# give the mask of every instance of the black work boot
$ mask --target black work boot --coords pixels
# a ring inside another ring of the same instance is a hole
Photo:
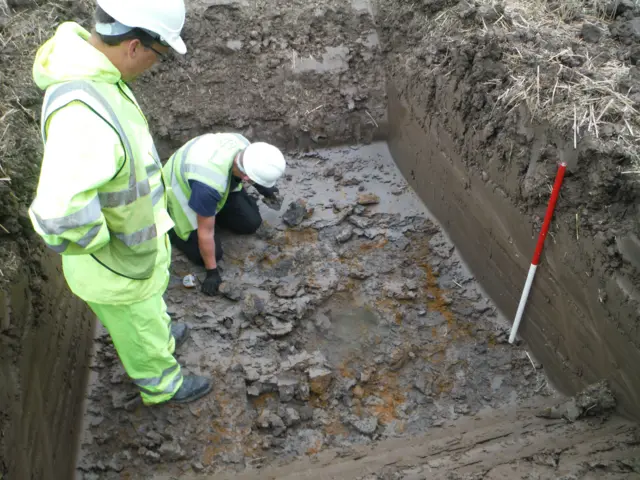
[[[190,375],[185,375],[181,386],[173,397],[168,401],[175,403],[188,403],[196,400],[204,396],[210,392],[212,388],[212,381],[202,376]]]
[[[183,323],[179,323],[171,322],[170,329],[171,329],[171,333],[175,340],[175,349],[179,348],[185,342],[189,336],[189,329],[187,325]]]

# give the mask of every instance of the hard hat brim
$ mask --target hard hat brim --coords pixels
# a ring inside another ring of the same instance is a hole
[[[171,48],[179,54],[184,55],[187,51],[187,47],[185,43],[180,36],[177,36],[171,39],[163,39]]]

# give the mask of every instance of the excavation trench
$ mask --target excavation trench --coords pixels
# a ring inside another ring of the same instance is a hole
[[[275,2],[271,5],[193,0],[188,41],[200,46],[192,60],[163,64],[140,82],[136,93],[148,114],[163,158],[194,135],[228,129],[280,144],[287,153],[288,169],[279,186],[286,199],[279,212],[258,201],[265,222],[256,235],[241,237],[222,232],[225,286],[214,299],[182,285],[184,275],[204,275],[175,250],[166,300],[171,316],[192,326],[191,337],[176,355],[185,372],[212,376],[215,383],[212,394],[188,406],[145,408],[119,362],[109,336],[65,286],[57,258],[15,239],[27,238],[27,219],[16,220],[0,208],[1,227],[12,234],[3,240],[0,299],[1,377],[0,473],[10,478],[71,478],[74,467],[78,479],[155,478],[235,478],[311,478],[447,478],[451,474],[514,478],[514,471],[550,479],[598,470],[617,479],[638,472],[637,426],[617,416],[597,425],[534,418],[539,409],[604,378],[609,382],[624,416],[639,419],[640,379],[634,367],[640,363],[637,285],[640,251],[635,220],[637,186],[620,183],[606,168],[607,152],[580,147],[545,123],[534,122],[525,106],[504,113],[482,91],[500,71],[491,39],[450,50],[448,45],[405,48],[406,35],[418,30],[404,22],[403,2],[382,8],[385,22],[376,26],[375,9],[369,1]],[[570,167],[521,329],[522,343],[509,346],[507,338],[548,195],[546,184],[560,158]],[[51,7],[60,15],[88,18],[88,7],[82,1],[73,6],[41,7],[16,19],[30,24],[29,14],[52,23]],[[23,157],[39,163],[36,134],[3,165],[24,166]],[[41,92],[19,90],[21,113],[37,106]],[[427,13],[417,10],[411,16],[418,25],[446,2],[425,2]],[[298,219],[290,226],[282,221],[289,204],[303,198],[306,207],[285,214]],[[439,53],[451,55],[445,72],[432,67]],[[2,57],[26,78],[31,66]],[[37,176],[19,169],[11,182]],[[22,138],[25,130],[11,130],[8,137]],[[607,204],[607,218],[593,203]],[[34,122],[25,116],[24,129]]]

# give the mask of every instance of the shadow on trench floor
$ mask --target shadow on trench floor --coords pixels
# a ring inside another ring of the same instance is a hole
[[[213,376],[215,387],[210,395],[190,405],[144,408],[123,370],[106,332],[98,328],[78,471],[80,478],[150,478],[159,473],[171,476],[241,470],[316,454],[327,449],[347,449],[391,437],[408,437],[445,427],[457,419],[553,394],[540,367],[521,349],[507,344],[508,327],[459,258],[453,246],[399,173],[384,143],[365,146],[327,149],[293,158],[279,190],[286,196],[282,211],[270,210],[259,201],[265,222],[255,236],[220,235],[225,250],[223,295],[211,298],[182,286],[182,276],[193,273],[203,279],[203,274],[176,251],[166,300],[174,320],[187,322],[192,328],[191,337],[176,355],[186,372]],[[281,219],[288,205],[300,197],[307,202],[301,224],[288,228]]]

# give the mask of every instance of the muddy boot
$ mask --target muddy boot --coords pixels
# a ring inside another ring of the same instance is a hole
[[[186,341],[189,336],[189,329],[187,325],[183,323],[176,323],[172,322],[170,327],[171,329],[171,333],[175,340],[175,348],[178,349]]]
[[[196,400],[204,396],[210,392],[212,388],[212,381],[202,376],[190,375],[184,375],[183,384],[176,393],[169,401],[171,403],[188,403]]]

